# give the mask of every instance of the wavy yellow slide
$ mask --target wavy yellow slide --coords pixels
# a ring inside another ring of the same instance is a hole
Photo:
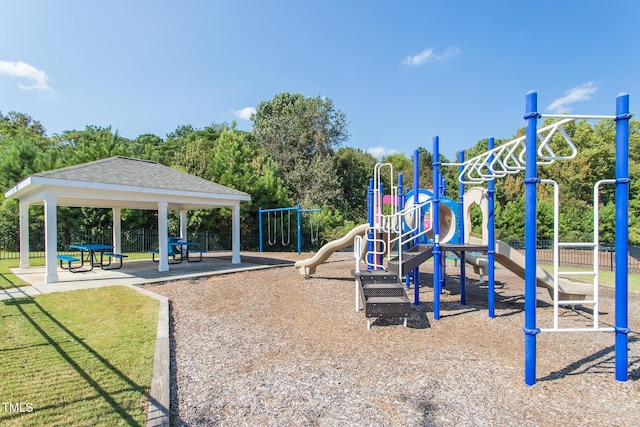
[[[354,228],[341,238],[330,242],[321,247],[316,254],[312,257],[304,260],[300,260],[295,263],[295,267],[298,268],[302,275],[307,276],[314,274],[317,266],[323,263],[336,251],[353,245],[354,238],[357,236],[364,236],[370,224],[363,224]]]

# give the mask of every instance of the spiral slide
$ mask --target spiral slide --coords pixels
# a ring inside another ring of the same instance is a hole
[[[341,238],[330,242],[321,247],[313,257],[304,260],[300,260],[295,263],[295,267],[299,269],[300,273],[306,277],[314,274],[317,266],[323,263],[336,251],[353,245],[354,238],[357,236],[364,236],[370,224],[363,224],[354,228]]]

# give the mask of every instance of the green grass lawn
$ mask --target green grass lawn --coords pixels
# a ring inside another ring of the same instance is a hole
[[[606,270],[599,270],[599,284],[604,286],[615,287],[615,272]],[[628,284],[629,290],[640,291],[640,275],[636,274],[628,274]],[[572,280],[593,283],[592,276],[587,276],[580,275],[576,276],[562,276]],[[561,266],[560,271],[564,272],[579,271],[585,271],[586,268],[571,267]],[[543,264],[542,267],[552,275],[553,270],[553,266],[549,264]]]
[[[92,426],[141,425],[145,424],[149,390],[152,375],[159,302],[126,287],[115,286],[95,289],[49,294],[28,298],[0,301],[0,316],[2,320],[0,331],[0,400],[15,406],[0,405],[0,425],[15,426],[83,425]]]

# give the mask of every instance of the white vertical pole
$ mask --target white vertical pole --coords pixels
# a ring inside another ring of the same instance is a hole
[[[168,206],[168,202],[162,201],[158,203],[158,238],[159,262],[158,271],[163,272],[169,271],[168,256],[168,223],[167,218]]]
[[[53,195],[44,195],[45,225],[45,269],[46,273],[45,278],[45,283],[58,283],[57,264],[57,196]]]
[[[238,264],[241,262],[240,251],[240,207],[238,203],[237,205],[233,206],[232,227],[232,264]]]
[[[180,210],[180,238],[184,240],[187,240],[187,210]]]
[[[29,235],[29,204],[21,202],[19,204],[19,222],[20,242],[19,240],[20,248],[20,263],[19,265],[21,269],[25,269],[30,267],[29,252],[30,254]]]
[[[115,254],[116,253],[121,254],[121,208],[112,208],[112,234],[113,232],[112,240],[114,248],[113,250]]]

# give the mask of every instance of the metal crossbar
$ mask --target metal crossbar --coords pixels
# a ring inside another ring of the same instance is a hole
[[[468,160],[463,163],[445,163],[449,166],[463,166],[462,170],[459,175],[459,181],[464,184],[476,184],[504,177],[525,170],[526,138],[524,135]],[[562,126],[580,119],[589,120],[614,119],[614,116],[581,115],[542,115],[541,118],[556,118],[560,120],[537,130],[537,138],[539,142],[537,149],[538,165],[550,165],[557,161],[573,160],[577,154],[577,148]],[[554,135],[560,135],[564,144],[554,150],[551,145]],[[568,154],[558,154],[558,152],[568,152]]]

